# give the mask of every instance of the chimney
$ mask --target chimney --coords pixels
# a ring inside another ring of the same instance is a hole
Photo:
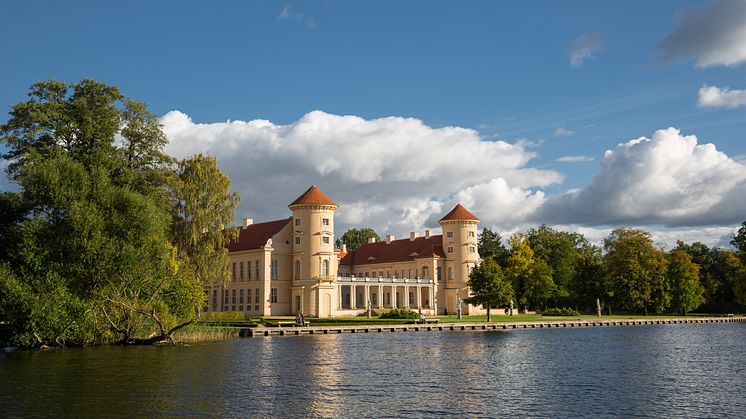
[[[341,246],[341,252],[346,253],[347,253],[347,245],[343,243]]]
[[[253,224],[253,219],[251,218],[244,218],[243,221],[243,228],[247,228],[249,226]]]
[[[389,244],[390,244],[391,241],[395,240],[395,236],[393,235],[386,235],[386,243]]]
[[[371,237],[369,238],[368,239],[368,243],[374,243],[376,242],[376,238],[375,237]]]
[[[415,232],[410,232],[410,241],[414,241],[416,238],[417,237],[417,233]]]
[[[430,230],[428,229],[426,229],[424,233],[425,239],[429,239],[430,237]]]

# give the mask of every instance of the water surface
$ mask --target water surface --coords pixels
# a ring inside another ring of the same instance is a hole
[[[746,413],[746,327],[742,324],[697,324],[571,329],[548,329],[472,332],[416,332],[253,338],[177,347],[107,347],[44,351],[20,351],[0,356],[0,416],[231,416],[422,417],[445,416],[500,417],[609,417],[613,416],[696,417],[743,417]]]

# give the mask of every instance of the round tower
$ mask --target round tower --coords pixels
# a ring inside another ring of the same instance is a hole
[[[336,280],[337,272],[337,261],[334,252],[334,213],[339,206],[327,196],[313,184],[309,189],[288,206],[292,213],[291,225],[292,229],[292,255],[293,289],[294,299],[300,297],[304,307],[298,311],[296,301],[293,306],[293,312],[301,311],[305,314],[324,315],[330,316],[328,304],[323,303],[319,291],[319,284],[328,285]]]
[[[467,284],[471,270],[479,262],[479,255],[477,245],[477,228],[480,220],[459,203],[452,210],[439,221],[442,228],[443,249],[445,256],[442,279],[439,285],[443,291],[444,306],[450,314],[456,314],[459,296],[462,300],[469,296]],[[461,311],[465,314],[473,314],[476,308],[463,303]]]

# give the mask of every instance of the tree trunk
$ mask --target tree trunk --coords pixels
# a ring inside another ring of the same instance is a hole
[[[491,309],[490,304],[487,304],[487,322],[491,322]]]

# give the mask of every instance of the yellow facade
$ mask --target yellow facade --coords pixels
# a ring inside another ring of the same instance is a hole
[[[334,248],[334,214],[339,206],[313,186],[289,206],[292,216],[281,220],[255,224],[249,219],[244,220],[238,240],[228,246],[230,259],[228,268],[232,279],[228,284],[206,287],[207,301],[205,311],[240,312],[258,316],[307,315],[323,317],[354,316],[363,313],[369,306],[375,310],[397,308],[406,308],[423,311],[426,315],[456,313],[459,298],[466,298],[469,294],[467,283],[470,270],[478,263],[477,234],[478,219],[459,205],[440,221],[443,235],[431,235],[429,231],[420,236],[413,232],[409,238],[397,240],[390,236],[384,241],[364,245],[354,253]],[[481,314],[481,309],[463,303],[463,314]]]

